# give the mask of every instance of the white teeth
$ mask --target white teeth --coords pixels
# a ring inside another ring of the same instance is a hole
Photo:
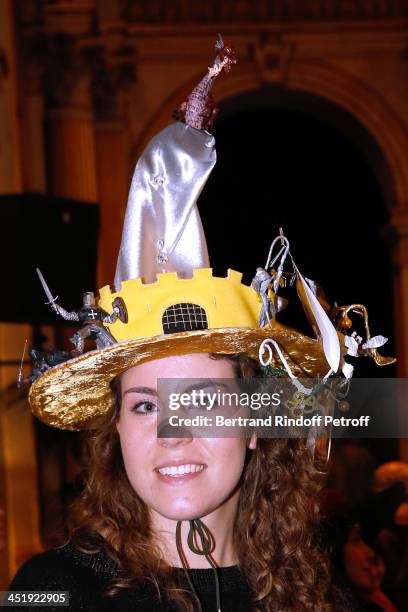
[[[204,465],[200,464],[187,464],[185,465],[175,466],[163,467],[158,470],[162,475],[175,476],[191,473],[202,471],[204,469]]]

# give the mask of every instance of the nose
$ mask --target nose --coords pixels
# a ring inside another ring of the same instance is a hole
[[[162,423],[164,424],[158,425],[157,442],[160,446],[167,447],[173,447],[182,446],[191,443],[193,439],[192,435],[191,430],[185,427],[177,427],[177,432],[179,437],[172,437],[174,434],[174,428],[167,423]]]

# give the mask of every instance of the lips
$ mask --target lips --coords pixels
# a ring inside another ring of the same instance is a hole
[[[184,464],[177,466],[166,466],[158,469],[161,475],[177,476],[192,473],[196,473],[201,471],[205,468],[203,464]]]
[[[201,474],[207,466],[206,464],[193,460],[187,459],[181,459],[177,460],[169,461],[155,467],[154,470],[162,482],[171,483],[176,483],[180,484],[191,479],[195,478]]]

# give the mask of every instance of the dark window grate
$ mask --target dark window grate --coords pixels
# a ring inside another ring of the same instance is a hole
[[[171,306],[165,310],[162,319],[163,330],[165,334],[169,334],[183,331],[200,330],[208,328],[207,316],[205,310],[201,307],[195,304],[189,303],[179,303]]]

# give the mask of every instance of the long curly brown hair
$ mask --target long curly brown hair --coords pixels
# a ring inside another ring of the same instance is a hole
[[[239,566],[253,594],[253,611],[324,611],[334,609],[329,597],[330,583],[328,559],[318,543],[317,530],[319,519],[318,495],[322,485],[322,472],[315,467],[312,455],[301,439],[259,439],[255,451],[250,451],[243,474],[234,531],[235,545]],[[160,555],[157,539],[151,527],[148,508],[131,487],[124,468],[118,434],[115,426],[120,405],[120,383],[116,382],[112,387],[117,397],[116,408],[102,427],[90,435],[88,443],[86,483],[82,495],[74,502],[71,515],[71,540],[82,550],[89,553],[103,550],[116,562],[121,573],[106,593],[114,596],[123,589],[138,588],[148,580],[155,586],[159,594],[182,611],[192,612],[198,609],[195,597],[178,585],[174,569],[167,565]],[[260,375],[258,363],[246,356],[212,355],[216,359],[224,358],[232,361],[238,378]],[[103,544],[95,545],[94,533],[103,535]]]

